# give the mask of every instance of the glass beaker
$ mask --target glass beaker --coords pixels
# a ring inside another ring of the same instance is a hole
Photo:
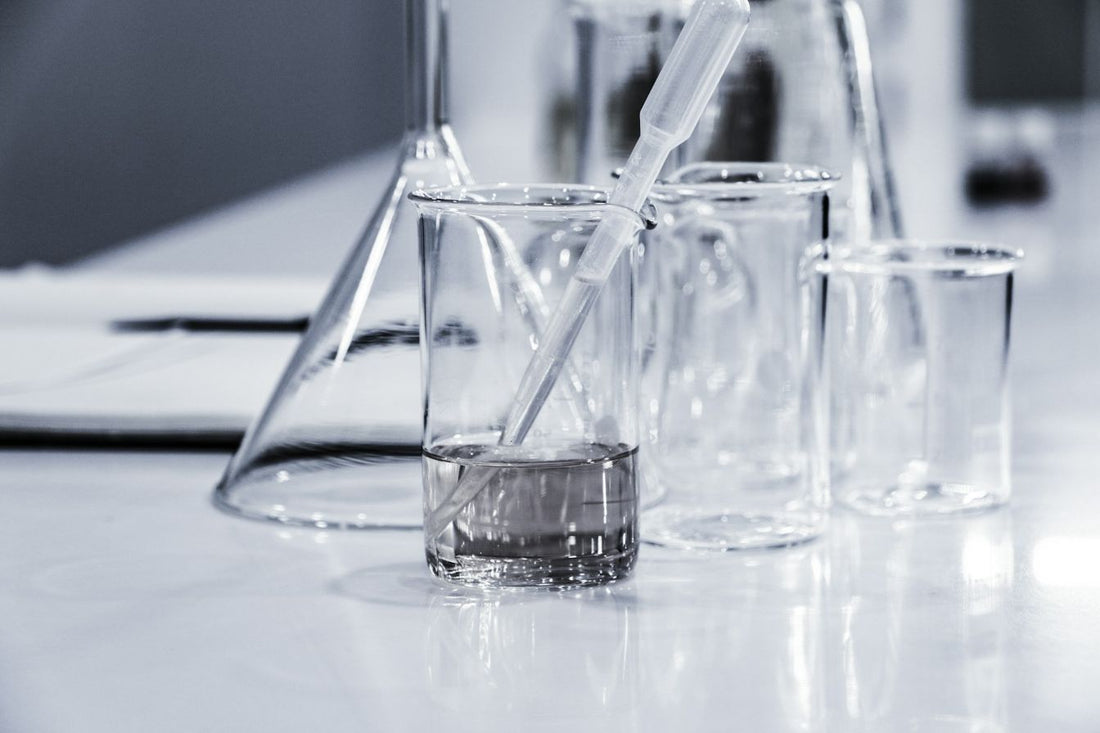
[[[826,505],[825,477],[817,443],[822,438],[820,400],[813,357],[817,331],[807,319],[805,279],[810,258],[826,239],[831,175],[821,168],[752,163],[703,163],[686,167],[655,187],[653,195],[660,216],[658,228],[646,236],[643,268],[648,288],[642,395],[646,429],[643,459],[647,480],[656,483],[667,497],[642,517],[644,540],[681,548],[722,550],[789,545],[815,537],[822,530]]]
[[[420,408],[417,238],[415,208],[407,199],[408,192],[425,186],[466,184],[471,179],[446,120],[446,0],[406,0],[406,131],[394,177],[361,238],[344,263],[259,419],[251,426],[215,492],[215,504],[228,511],[249,517],[325,527],[419,527],[421,519],[419,490]]]
[[[425,399],[423,443],[425,536],[428,565],[439,578],[480,585],[576,586],[602,583],[627,576],[634,565],[637,549],[638,478],[636,468],[638,441],[634,339],[634,249],[620,260],[588,316],[559,379],[525,440],[517,446],[500,446],[503,423],[549,314],[557,307],[583,249],[608,207],[606,190],[575,185],[504,185],[418,191],[410,197],[419,205],[423,279],[422,346]],[[435,518],[470,480],[481,486],[443,524]],[[647,222],[634,213],[639,232]]]
[[[945,514],[988,509],[1009,500],[1010,412],[1008,405],[1008,354],[1014,272],[1021,254],[1006,249],[967,243],[933,243],[902,240],[872,243],[854,249],[836,248],[814,264],[816,289],[814,322],[824,325],[823,369],[829,384],[830,478],[833,500],[864,513],[887,515]]]

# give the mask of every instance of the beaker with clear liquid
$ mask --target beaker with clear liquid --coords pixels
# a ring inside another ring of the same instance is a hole
[[[599,584],[628,576],[637,555],[638,475],[636,468],[638,436],[634,318],[635,263],[632,250],[618,262],[580,332],[561,375],[523,441],[517,445],[500,444],[505,418],[548,318],[560,302],[582,252],[608,208],[606,190],[576,185],[502,185],[428,190],[411,196],[420,209],[423,282],[422,345],[425,400],[423,441],[425,537],[428,566],[442,579],[474,585],[567,587]],[[431,518],[469,480],[481,487],[457,508],[453,518],[435,532]],[[634,212],[634,241],[647,222]]]

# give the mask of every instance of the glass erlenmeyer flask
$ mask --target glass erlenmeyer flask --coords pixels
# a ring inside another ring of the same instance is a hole
[[[217,506],[248,517],[327,527],[419,527],[422,521],[420,463],[422,420],[420,397],[417,214],[407,195],[410,191],[434,185],[456,185],[472,182],[446,118],[446,0],[406,0],[406,101],[407,127],[395,176],[361,238],[342,267],[259,419],[251,426],[215,492]]]
[[[701,161],[806,161],[840,173],[830,219],[834,237],[841,241],[865,241],[872,237],[900,237],[901,225],[875,93],[865,20],[856,0],[758,0],[753,5],[753,18],[743,43],[743,51],[735,57],[712,104],[692,139],[680,149],[679,164]]]
[[[835,238],[840,241],[863,241],[871,237],[899,237],[902,232],[874,86],[865,22],[857,0],[753,0],[751,21],[741,45],[695,133],[673,156],[671,168],[704,161],[757,162],[795,161],[821,166],[839,174],[830,220]],[[604,183],[613,170],[623,165],[630,149],[619,144],[620,138],[628,137],[653,79],[693,4],[693,0],[569,0],[575,20],[577,48],[577,129],[580,181]]]

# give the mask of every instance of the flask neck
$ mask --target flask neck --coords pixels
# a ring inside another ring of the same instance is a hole
[[[410,131],[429,132],[436,131],[448,121],[446,106],[447,84],[447,45],[445,0],[406,0],[406,128]]]

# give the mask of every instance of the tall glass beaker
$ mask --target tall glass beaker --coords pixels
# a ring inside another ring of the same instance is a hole
[[[420,410],[417,217],[407,193],[427,186],[468,184],[470,176],[446,119],[447,86],[445,0],[406,0],[406,43],[407,130],[401,144],[401,156],[389,188],[361,238],[345,262],[259,419],[252,425],[215,492],[215,503],[223,509],[249,517],[325,527],[418,527],[421,522],[420,472]]]
[[[823,440],[820,384],[814,369],[816,331],[806,318],[805,284],[810,260],[826,240],[831,175],[818,167],[752,163],[703,163],[685,167],[653,189],[661,223],[646,239],[644,255],[652,317],[642,319],[647,338],[642,391],[646,437],[642,457],[646,475],[667,494],[663,502],[642,515],[642,531],[646,541],[686,549],[730,550],[791,545],[814,537],[822,531],[826,504],[826,477],[818,441]]]

